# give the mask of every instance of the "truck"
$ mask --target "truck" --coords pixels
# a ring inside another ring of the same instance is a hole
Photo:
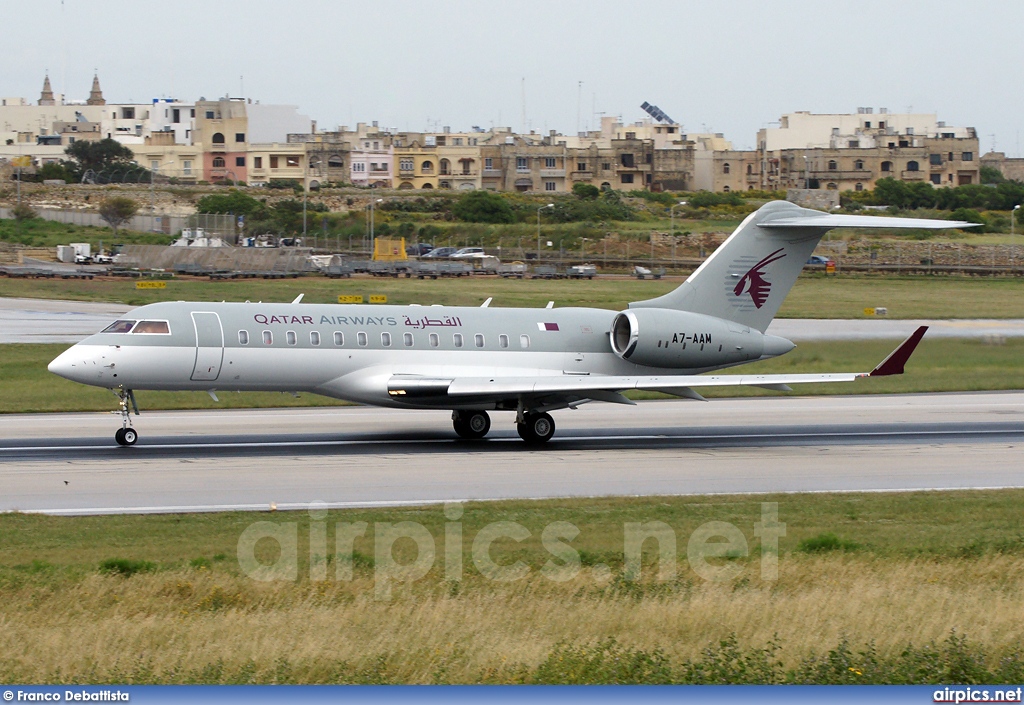
[[[591,280],[596,276],[597,270],[595,265],[591,264],[583,264],[571,266],[567,269],[567,277],[571,279],[581,279],[585,278]]]

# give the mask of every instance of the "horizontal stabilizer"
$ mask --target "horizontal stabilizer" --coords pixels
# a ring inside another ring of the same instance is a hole
[[[832,228],[843,227],[876,228],[931,229],[942,229],[976,227],[980,224],[961,221],[873,216],[820,213],[820,215],[812,215],[797,217],[783,217],[765,220],[758,225],[763,228]]]

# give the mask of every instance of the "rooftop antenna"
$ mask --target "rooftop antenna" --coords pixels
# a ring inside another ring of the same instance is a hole
[[[581,120],[581,110],[582,88],[583,83],[581,79],[578,83],[578,92],[577,111],[576,130],[577,136],[580,132]]]
[[[527,130],[526,127],[526,116],[525,93],[525,76],[521,80],[521,118],[522,132],[525,134]]]
[[[64,10],[64,0],[61,0],[61,90],[61,104],[66,103],[66,96],[67,90],[66,85],[66,57],[67,37],[66,20]]]
[[[244,75],[240,75],[240,97],[244,99],[245,98],[244,83]]]

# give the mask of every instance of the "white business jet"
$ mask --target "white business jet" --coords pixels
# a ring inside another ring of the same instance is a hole
[[[746,218],[733,233],[678,289],[658,298],[632,303],[623,311],[583,308],[516,308],[302,304],[165,302],[143,306],[64,352],[49,364],[49,371],[71,380],[116,391],[123,423],[114,438],[121,445],[134,446],[139,436],[131,424],[131,409],[138,413],[133,390],[200,390],[215,396],[218,391],[307,392],[384,407],[452,410],[453,428],[461,438],[483,438],[490,429],[489,411],[513,411],[518,434],[528,443],[540,444],[550,440],[556,428],[550,412],[594,401],[631,404],[624,390],[654,390],[701,401],[700,388],[737,385],[790,391],[790,385],[817,382],[848,382],[864,377],[898,374],[925,332],[923,326],[871,372],[823,374],[707,374],[726,368],[782,355],[795,347],[791,341],[764,333],[825,231],[836,227],[937,229],[972,226],[963,222],[832,214],[802,208],[787,202],[770,202]]]

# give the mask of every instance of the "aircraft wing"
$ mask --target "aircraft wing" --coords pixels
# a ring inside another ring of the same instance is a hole
[[[770,218],[757,224],[762,228],[824,228],[828,229],[840,227],[924,229],[942,229],[976,227],[981,224],[961,221],[874,216],[821,213],[820,215],[814,215],[791,217]]]
[[[703,399],[695,388],[725,386],[755,386],[788,392],[790,384],[849,382],[864,377],[875,377],[903,374],[905,364],[926,332],[928,326],[921,326],[906,340],[870,372],[811,374],[772,374],[632,376],[576,375],[517,377],[513,376],[437,378],[395,375],[389,382],[389,392],[393,397],[444,394],[451,398],[505,398],[517,396],[542,397],[548,396],[630,403],[620,392],[630,390],[645,390],[660,391],[695,399]]]

